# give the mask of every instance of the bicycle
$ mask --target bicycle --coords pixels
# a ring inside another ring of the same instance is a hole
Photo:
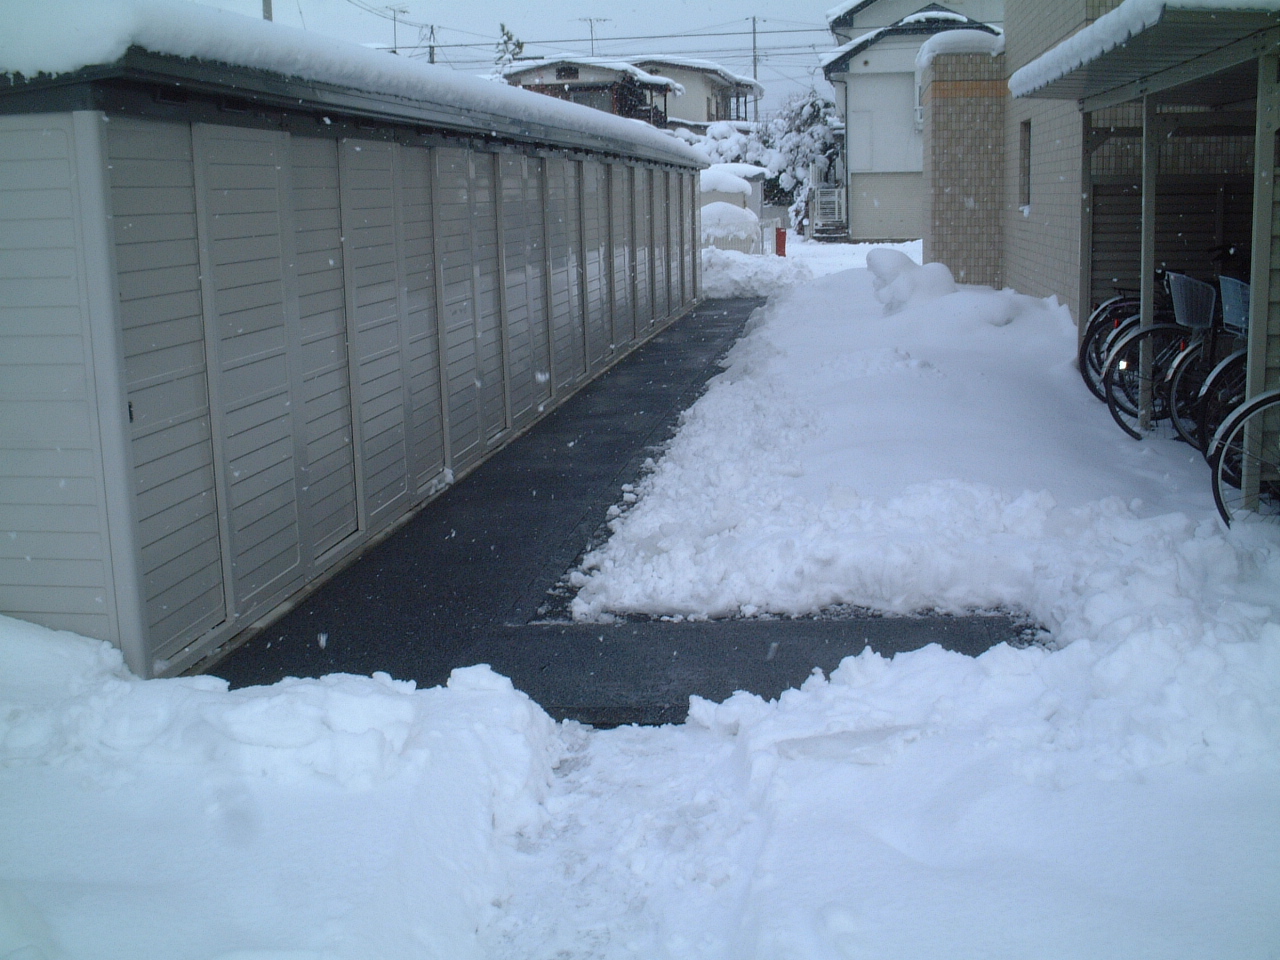
[[[1240,405],[1223,420],[1208,447],[1215,505],[1227,526],[1244,519],[1280,524],[1280,389],[1271,389]]]

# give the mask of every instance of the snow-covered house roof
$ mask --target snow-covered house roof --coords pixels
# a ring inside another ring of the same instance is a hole
[[[1280,24],[1280,0],[1128,0],[1014,73],[1008,83],[1013,95],[1080,100],[1122,87],[1200,57],[1205,57]]]
[[[629,61],[609,58],[559,56],[537,59],[519,59],[505,66],[501,72],[502,77],[510,83],[516,82],[523,76],[541,71],[551,67],[571,66],[580,68],[585,67],[614,74],[619,77],[626,76],[643,86],[665,91],[678,96],[683,94],[683,87],[677,82],[668,78],[652,74]]]
[[[701,167],[706,161],[687,145],[648,125],[408,58],[365,48],[357,44],[206,6],[172,0],[45,0],[7,6],[0,38],[0,109],[30,109],[36,101],[53,109],[68,109],[86,85],[138,81],[180,88],[185,96],[221,92],[251,103],[299,112],[319,108],[336,116],[378,120],[614,153]]]
[[[875,29],[861,35],[827,53],[821,60],[821,65],[828,78],[833,74],[841,73],[853,57],[875,44],[892,37],[913,36],[927,37],[950,30],[978,31],[991,35],[1000,34],[997,29],[936,4],[930,5],[888,26]]]
[[[642,68],[650,67],[686,69],[714,75],[728,85],[739,88],[749,96],[763,96],[765,91],[762,85],[752,78],[736,74],[726,69],[721,65],[709,60],[662,55],[629,58],[630,62]]]
[[[843,0],[845,1],[827,10],[825,16],[829,28],[834,29],[849,25],[857,14],[878,0]]]

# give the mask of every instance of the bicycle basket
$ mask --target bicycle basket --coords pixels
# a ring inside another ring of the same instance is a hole
[[[1167,279],[1173,303],[1175,319],[1181,325],[1198,329],[1208,328],[1211,324],[1217,297],[1217,292],[1212,285],[1181,274],[1168,272]]]
[[[1250,284],[1222,275],[1219,280],[1222,293],[1223,313],[1223,325],[1238,335],[1242,335],[1248,328],[1250,305]]]

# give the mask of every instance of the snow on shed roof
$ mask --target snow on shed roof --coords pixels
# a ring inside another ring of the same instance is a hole
[[[558,56],[535,59],[522,59],[514,61],[504,67],[501,72],[504,78],[510,78],[526,72],[561,64],[593,67],[628,75],[642,84],[667,89],[678,96],[683,94],[684,90],[680,84],[670,79],[649,73],[629,61],[607,58],[568,56]]]
[[[1070,73],[1120,47],[1159,24],[1168,11],[1202,12],[1212,15],[1227,14],[1264,14],[1280,12],[1280,0],[1126,0],[1121,5],[1015,72],[1009,79],[1010,92],[1016,97],[1026,96],[1040,90]]]
[[[637,65],[662,65],[713,73],[730,83],[751,88],[757,96],[764,96],[764,87],[755,79],[733,73],[715,62],[702,59],[662,55],[654,56],[632,57],[628,60]]]
[[[306,82],[304,102],[320,102],[334,92],[359,91],[364,97],[333,97],[347,104],[358,100],[380,116],[420,121],[427,118],[441,126],[565,146],[616,151],[686,165],[705,166],[705,159],[676,138],[647,124],[454,71],[448,68],[365,48],[357,44],[210,7],[173,0],[46,0],[7,5],[4,30],[0,32],[0,74],[20,75],[28,86],[54,78],[73,82],[79,74],[89,80],[127,69],[139,50],[154,55],[146,63],[152,75],[172,68],[172,76],[199,65],[206,81],[230,83],[228,67],[244,69],[234,79],[241,92],[249,70]],[[0,97],[15,86],[0,83]]]

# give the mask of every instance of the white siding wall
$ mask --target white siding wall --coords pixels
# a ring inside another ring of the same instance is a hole
[[[0,120],[0,611],[115,641],[139,674],[180,670],[271,610],[445,485],[451,468],[463,471],[568,393],[690,299],[692,234],[680,218],[692,200],[693,176],[645,167],[438,146],[297,137],[280,131],[75,114]]]
[[[108,253],[98,244],[85,244],[92,218],[105,225],[104,210],[83,210],[78,185],[79,149],[93,157],[95,145],[79,142],[72,115],[0,117],[0,611],[35,622],[129,644],[139,638],[122,636],[114,593],[95,372],[88,258]],[[106,413],[119,418],[122,397]],[[114,343],[101,343],[103,350],[114,354]]]

